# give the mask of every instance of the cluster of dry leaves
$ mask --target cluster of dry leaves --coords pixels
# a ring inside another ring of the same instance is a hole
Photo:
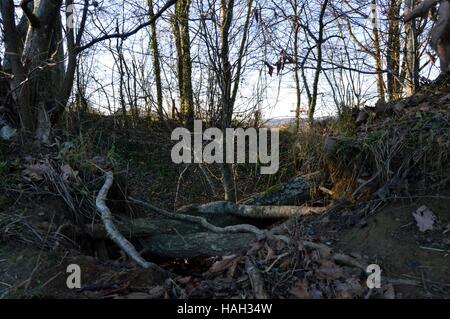
[[[152,293],[133,293],[117,298],[179,298],[183,299],[216,298],[244,298],[248,299],[257,298],[309,299],[340,298],[344,299],[355,298],[395,298],[394,286],[388,283],[376,291],[367,289],[366,263],[361,256],[350,256],[334,253],[330,247],[320,244],[298,242],[294,245],[274,240],[266,240],[255,243],[246,254],[233,255],[217,258],[213,260],[208,270],[200,273],[168,279],[164,286],[152,287]]]
[[[33,182],[37,182],[42,181],[49,175],[55,173],[55,170],[48,160],[43,160],[33,164],[25,164],[22,173],[22,178],[26,181]],[[60,175],[61,179],[67,182],[71,180],[76,181],[78,176],[79,172],[75,170],[68,164],[62,164],[56,172]]]

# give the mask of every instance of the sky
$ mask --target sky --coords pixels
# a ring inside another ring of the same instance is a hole
[[[257,84],[266,86],[260,100],[260,105],[265,119],[293,117],[296,104],[296,93],[292,70],[284,72],[284,74],[279,76],[274,75],[271,77],[267,75],[267,71],[262,61],[254,67],[250,68],[245,75],[241,86],[236,105],[236,110],[248,109],[249,105],[255,104],[255,92]],[[118,110],[118,98],[113,96],[111,89],[111,75],[114,70],[118,71],[111,53],[99,48],[96,52],[94,59],[92,60],[97,78],[101,80],[110,96],[109,98],[115,105]],[[127,59],[127,50],[142,52],[141,61],[147,70],[151,70],[151,57],[148,51],[148,29],[142,31],[137,35],[126,40],[124,47],[125,56]],[[319,93],[316,117],[330,116],[337,112],[331,96],[331,89],[323,73],[319,82]],[[367,75],[360,78],[361,91],[367,96],[371,97],[376,95],[375,77]],[[95,83],[88,83],[88,91],[92,96],[94,105],[100,108],[104,107],[105,99]],[[161,19],[158,23],[160,30],[160,42],[165,46],[172,41],[169,29],[165,20]],[[163,68],[169,74],[171,68],[175,68],[175,62],[173,48],[171,45],[172,53]],[[302,94],[302,110],[306,111],[307,103],[307,96]],[[148,84],[152,87],[152,93],[154,93],[153,77],[149,74]],[[199,77],[194,68],[193,80],[194,86]],[[169,84],[175,88],[177,84],[171,79]],[[369,98],[368,103],[374,104],[377,100]],[[348,80],[344,78],[342,85],[348,85]],[[364,38],[364,34],[356,32],[357,36]],[[313,75],[307,71],[307,76],[311,80]],[[432,73],[434,77],[438,72],[434,68]],[[191,53],[194,57],[196,48],[193,48]],[[357,67],[355,59],[355,65],[346,65],[350,67]],[[374,65],[370,60],[363,62]],[[117,86],[117,76],[113,79]],[[305,111],[301,116],[306,116]],[[266,80],[261,83],[261,79]],[[196,37],[192,34],[191,38]]]

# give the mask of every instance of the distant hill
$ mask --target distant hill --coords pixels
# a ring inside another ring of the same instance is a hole
[[[294,124],[295,122],[295,118],[291,117],[280,117],[276,118],[270,119],[265,119],[264,126],[269,127],[276,127],[280,128],[287,127]],[[315,118],[315,122],[319,122],[333,118],[334,117],[327,116],[323,116],[325,117],[319,117]],[[305,118],[301,118],[300,121],[300,126],[302,127],[307,125],[307,119]]]

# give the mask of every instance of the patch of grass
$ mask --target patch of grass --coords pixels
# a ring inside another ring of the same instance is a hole
[[[0,141],[0,208],[8,206],[11,200],[6,194],[7,191],[10,187],[15,181],[15,176],[11,172],[11,163],[8,161],[7,156],[8,144],[4,141]]]
[[[8,169],[8,165],[7,161],[0,161],[0,177],[1,177],[6,173]]]
[[[272,193],[280,189],[281,187],[281,185],[280,184],[277,184],[273,185],[267,189],[265,189],[267,190],[263,193],[268,194]]]
[[[349,136],[353,136],[355,135],[357,131],[357,127],[355,121],[355,120],[351,112],[344,112],[344,113],[340,115],[337,119],[332,125],[333,132],[334,131],[336,131],[343,135]]]

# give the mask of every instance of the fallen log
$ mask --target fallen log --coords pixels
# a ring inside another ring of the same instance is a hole
[[[112,240],[143,267],[150,267],[148,263],[138,254],[134,247],[122,234],[127,234],[130,239],[136,239],[142,247],[144,253],[150,253],[164,257],[177,258],[189,258],[203,256],[222,256],[245,252],[255,239],[262,239],[273,235],[252,225],[241,224],[222,227],[215,226],[202,217],[172,213],[137,199],[129,198],[130,202],[147,208],[162,216],[162,219],[146,218],[131,220],[122,217],[117,223],[117,227],[112,221],[112,217],[109,210],[104,202],[109,185],[112,181],[112,174],[107,173],[107,182],[99,193],[102,202],[99,208],[102,213],[105,231]],[[101,231],[98,226],[91,231],[98,236]],[[277,239],[286,240],[285,236],[278,236]]]
[[[143,248],[142,254],[149,253],[168,258],[187,258],[217,256],[226,256],[236,254],[244,254],[249,248],[251,243],[255,241],[255,236],[248,233],[226,233],[201,232],[184,235],[180,234],[175,234],[171,235],[167,234],[159,235],[148,237],[139,238],[138,241]]]
[[[109,171],[106,176],[106,180],[97,197],[97,208],[102,215],[103,227],[96,226],[91,229],[92,234],[98,236],[105,234],[110,238],[134,260],[143,267],[154,267],[155,265],[144,260],[130,242],[139,243],[143,252],[150,253],[164,257],[177,258],[189,258],[201,256],[221,256],[244,253],[248,249],[253,241],[271,237],[287,242],[290,240],[285,236],[276,235],[269,231],[260,229],[252,225],[246,224],[234,224],[221,227],[215,225],[202,216],[196,216],[170,212],[147,203],[130,197],[129,202],[146,208],[158,214],[161,218],[151,218],[129,219],[122,216],[113,220],[111,213],[105,203],[107,193],[112,183],[113,174]],[[296,214],[311,213],[311,208],[292,206],[256,206],[236,204],[226,202],[207,204],[199,207],[200,212],[207,207],[211,210],[218,212],[223,216],[228,214],[232,210],[236,216],[256,218],[288,218]],[[322,208],[317,208],[316,212],[321,212]]]
[[[217,201],[200,205],[189,205],[181,207],[177,212],[186,214],[191,213],[196,213],[212,215],[232,215],[244,218],[259,219],[286,219],[297,216],[312,214],[319,214],[324,212],[328,207],[290,206],[262,206],[238,204],[226,201]]]
[[[311,190],[320,184],[323,178],[323,172],[316,172],[309,174],[295,177],[291,181],[270,189],[270,190],[239,202],[240,204],[261,206],[264,205],[289,205],[307,201],[310,197]]]
[[[250,233],[225,233],[221,234],[207,231],[202,227],[198,225],[184,221],[173,220],[165,218],[157,219],[149,218],[129,219],[122,217],[114,221],[118,230],[130,241],[136,244],[139,249],[141,255],[146,254],[150,254],[165,258],[190,258],[206,256],[225,256],[235,254],[245,253],[255,240],[255,235]],[[110,238],[107,233],[103,224],[90,224],[83,227],[73,225],[69,228],[65,229],[64,234],[80,236],[88,235],[95,240],[106,240]]]

